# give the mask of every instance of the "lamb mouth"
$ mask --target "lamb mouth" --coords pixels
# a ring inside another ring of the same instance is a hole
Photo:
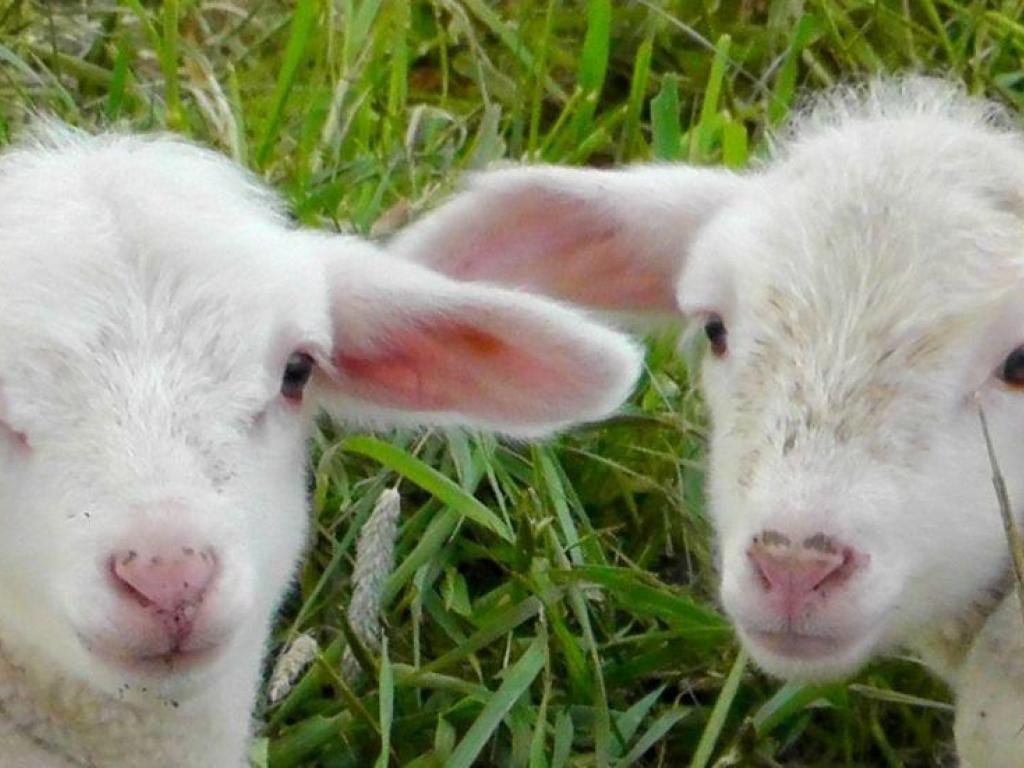
[[[86,638],[79,637],[86,649],[92,654],[106,663],[128,672],[147,677],[158,677],[169,678],[192,671],[211,662],[218,656],[223,644],[209,643],[192,648],[175,647],[159,653],[147,654],[133,654],[98,643],[89,642]]]
[[[122,664],[127,664],[138,669],[170,675],[186,671],[207,662],[218,653],[218,645],[210,645],[195,649],[176,649],[159,654],[122,658]]]
[[[751,640],[762,648],[778,656],[793,660],[816,660],[835,655],[847,647],[848,643],[845,639],[835,636],[823,634],[810,634],[787,630],[780,631],[748,630],[747,633]]]

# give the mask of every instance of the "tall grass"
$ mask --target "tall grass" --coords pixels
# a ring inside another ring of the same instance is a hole
[[[876,664],[847,685],[778,685],[748,667],[715,603],[713,557],[702,498],[706,423],[685,360],[668,336],[651,340],[647,373],[624,416],[544,445],[508,447],[485,436],[445,433],[360,436],[322,428],[312,464],[315,544],[275,635],[275,652],[301,631],[316,637],[323,652],[287,697],[260,713],[266,722],[253,753],[256,764],[273,766],[471,766],[934,765],[948,759],[950,718],[946,692],[913,661],[895,659]],[[598,165],[656,159],[745,166],[759,151],[766,130],[784,120],[799,92],[872,72],[914,69],[944,72],[1019,107],[1024,97],[1022,2],[859,0],[585,1],[214,0],[8,2],[0,3],[0,141],[15,138],[34,112],[54,113],[79,126],[178,131],[220,148],[279,188],[302,223],[383,237],[447,192],[464,172],[505,158]],[[360,672],[343,672],[344,649],[354,636],[345,620],[356,537],[383,488],[398,487],[404,504],[396,567],[384,587],[386,651],[359,648]]]

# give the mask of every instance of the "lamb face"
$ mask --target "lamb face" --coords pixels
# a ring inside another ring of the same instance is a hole
[[[1024,313],[1018,298],[1024,283],[1023,141],[982,105],[939,83],[912,81],[876,84],[860,95],[837,95],[797,122],[762,168],[744,176],[670,165],[617,171],[527,168],[483,174],[470,189],[399,237],[395,251],[462,278],[510,283],[606,310],[681,311],[704,325],[711,343],[701,382],[713,421],[709,466],[710,509],[718,532],[722,601],[755,659],[772,673],[791,678],[833,677],[852,671],[880,649],[917,641],[988,593],[1006,570],[1007,555],[976,410],[979,398],[993,426],[996,450],[1005,469],[1024,461],[1024,396],[1017,390],[1024,372]],[[1010,496],[1024,500],[1024,474],[1009,472]]]
[[[714,425],[710,448],[709,502],[719,536],[722,601],[757,661],[783,677],[821,677],[848,673],[881,648],[911,640],[957,615],[999,582],[1006,567],[1006,545],[992,490],[990,468],[979,428],[976,393],[999,431],[995,441],[1005,467],[1024,458],[1024,441],[1012,426],[1024,413],[1021,395],[999,379],[1006,360],[1024,340],[1024,314],[1012,299],[1021,286],[1019,218],[921,158],[918,168],[911,167],[911,146],[941,140],[930,127],[906,126],[906,144],[900,143],[896,125],[843,164],[794,154],[791,163],[811,162],[827,173],[805,175],[785,164],[765,176],[702,234],[681,284],[680,305],[708,321],[716,350],[706,357],[701,380]],[[820,149],[841,159],[841,148],[858,139],[850,128]],[[1021,499],[1021,477],[1014,477],[1010,493]],[[793,215],[798,209],[816,212],[808,222]]]
[[[322,338],[326,297],[303,297],[286,266],[311,284],[323,281],[307,260],[278,264],[260,253],[285,247],[281,235],[259,220],[196,221],[184,201],[167,200],[147,209],[152,192],[140,184],[161,184],[164,179],[139,179],[140,188],[122,190],[126,199],[139,195],[141,205],[120,205],[86,189],[50,190],[54,202],[37,201],[46,218],[11,210],[3,223],[0,338],[6,424],[22,438],[8,442],[0,466],[4,644],[33,647],[41,635],[72,672],[113,693],[129,682],[174,699],[230,662],[235,644],[261,643],[273,610],[291,574],[306,535],[303,472],[305,426],[300,405],[278,400],[287,356],[296,347]],[[54,158],[54,176],[63,175],[64,158]],[[168,229],[152,234],[153,221],[161,221]]]
[[[640,361],[632,342],[550,302],[497,289],[468,287],[388,256],[366,242],[289,229],[272,198],[248,177],[214,154],[167,139],[78,136],[59,130],[38,144],[8,153],[0,162],[0,646],[21,665],[51,669],[119,698],[189,700],[241,666],[252,686],[272,615],[292,575],[306,536],[305,448],[314,412],[321,407],[340,418],[373,424],[467,424],[521,436],[540,435],[576,420],[601,418],[627,396]]]

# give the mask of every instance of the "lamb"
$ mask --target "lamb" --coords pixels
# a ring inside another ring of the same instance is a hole
[[[463,192],[398,236],[392,251],[463,279],[509,284],[613,313],[680,314],[702,326],[710,347],[702,367],[702,388],[710,412],[709,507],[715,521],[721,601],[755,662],[775,676],[803,681],[843,677],[890,648],[913,648],[957,692],[956,739],[964,765],[1024,766],[1024,628],[1009,577],[1008,553],[979,422],[978,404],[984,407],[1018,518],[1024,497],[1024,136],[999,108],[938,80],[912,77],[834,91],[818,99],[773,140],[768,157],[748,173],[667,164],[614,170],[526,167],[483,173]]]
[[[362,425],[464,425],[527,439],[610,413],[627,397],[638,371],[640,355],[633,341],[556,302],[504,289],[463,284],[393,257],[367,241],[291,227],[278,200],[262,185],[219,155],[172,138],[82,134],[52,124],[0,158],[0,765],[12,768],[138,767],[238,768],[245,765],[250,722],[272,619],[295,571],[307,537],[305,474],[306,446],[316,411]]]

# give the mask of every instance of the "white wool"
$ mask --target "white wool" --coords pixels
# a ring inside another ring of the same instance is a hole
[[[713,421],[709,467],[709,508],[717,527],[722,601],[756,662],[775,675],[798,679],[832,678],[852,672],[873,656],[906,645],[921,650],[938,671],[965,692],[960,708],[970,707],[980,669],[1001,670],[992,652],[960,669],[974,632],[949,643],[949,627],[980,626],[973,618],[1006,574],[1008,555],[975,406],[975,392],[984,406],[1018,517],[1024,507],[1024,394],[999,381],[997,373],[1024,335],[1024,137],[1002,110],[942,81],[912,78],[841,89],[812,101],[772,143],[770,154],[744,175],[669,164],[608,171],[531,167],[482,174],[462,193],[396,238],[394,252],[457,276],[521,286],[601,309],[639,311],[665,308],[665,286],[672,286],[682,312],[700,322],[720,316],[728,332],[725,357],[706,356],[701,384]],[[796,543],[821,535],[861,553],[857,572],[795,625],[782,625],[757,584],[749,553],[763,531],[784,531]],[[828,641],[828,654],[783,653],[758,638],[787,632]],[[1024,686],[1016,672],[1003,686],[1024,723]],[[985,628],[1018,650],[1022,644],[994,626]],[[973,765],[1024,765],[988,761],[974,753]],[[1009,627],[1010,608],[1001,608],[999,626]]]
[[[275,197],[255,179],[215,153],[170,138],[112,135],[93,137],[51,123],[0,158],[0,766],[60,766],[229,768],[243,766],[261,665],[272,619],[306,544],[305,449],[317,408],[356,424],[471,425],[522,437],[543,435],[576,421],[603,418],[626,398],[640,367],[636,344],[551,301],[501,289],[463,285],[354,239],[290,228]],[[153,631],[115,576],[113,553],[175,535],[183,553],[215,553],[216,579],[202,597],[203,623],[193,633],[213,647],[206,662],[188,667],[150,651]],[[318,365],[301,404],[280,394],[286,362],[297,351],[311,356]]]

